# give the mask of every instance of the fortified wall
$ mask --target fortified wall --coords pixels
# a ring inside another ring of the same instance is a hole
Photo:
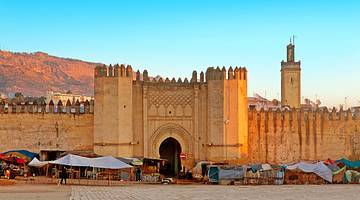
[[[247,72],[245,68],[229,68],[229,70],[211,67],[207,69],[206,73],[200,71],[200,77],[195,70],[191,79],[159,78],[160,79],[150,78],[146,69],[141,75],[138,70],[134,81],[132,66],[118,65],[113,66],[98,66],[95,70],[95,86],[94,147],[95,153],[128,157],[141,156],[162,158],[160,147],[167,138],[174,138],[180,145],[181,149],[175,152],[185,154],[188,167],[196,160],[235,160],[247,157],[248,152],[247,97]]]
[[[56,105],[52,102],[40,105],[25,103],[17,105],[0,103],[0,152],[15,149],[25,149],[36,152],[43,151],[67,151],[80,150],[93,151],[98,154],[126,157],[162,157],[161,146],[167,138],[174,138],[181,148],[174,152],[178,157],[181,152],[187,156],[182,164],[190,167],[196,161],[201,160],[282,163],[287,163],[302,160],[323,160],[329,158],[335,159],[345,156],[351,159],[360,159],[360,113],[322,109],[314,110],[295,109],[287,110],[248,110],[247,95],[247,72],[245,68],[225,69],[210,67],[205,73],[193,71],[191,80],[151,78],[146,70],[141,75],[139,71],[134,73],[131,66],[116,65],[114,66],[98,66],[95,70],[95,102],[69,102],[63,105],[61,101]]]
[[[329,111],[326,109],[312,111],[312,110],[295,109],[283,111],[277,110],[278,111],[249,110],[249,153],[251,162],[286,163],[304,160],[325,160],[329,158],[333,159],[337,159],[344,156],[353,159],[360,159],[360,119],[357,113],[353,113],[349,110],[345,111],[341,110],[337,112],[335,109]]]
[[[69,100],[63,107],[61,100],[57,105],[54,105],[51,100],[49,104],[40,104],[42,105],[23,103],[25,104],[14,105],[2,102],[0,102],[0,152],[17,149],[24,149],[35,152],[46,151],[67,151],[80,150],[93,151],[93,102],[88,102],[82,103],[76,102],[72,105]]]

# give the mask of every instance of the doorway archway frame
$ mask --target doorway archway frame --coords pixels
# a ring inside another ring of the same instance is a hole
[[[153,157],[160,158],[160,154],[159,151],[161,143],[166,140],[166,139],[171,137],[178,141],[180,145],[182,152],[187,154],[191,153],[192,148],[191,135],[181,126],[177,124],[173,123],[168,123],[159,127],[152,135],[149,141],[149,146],[153,148],[151,148],[151,154],[149,154]]]

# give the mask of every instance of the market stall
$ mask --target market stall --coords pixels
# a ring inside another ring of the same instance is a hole
[[[333,175],[333,174],[330,168],[326,166],[322,161],[314,163],[301,162],[291,165],[286,166],[285,181],[286,184],[319,184],[332,183]]]
[[[66,166],[70,169],[67,169],[67,173],[71,179],[89,178],[99,180],[121,180],[121,171],[132,168],[132,166],[125,163],[111,156],[100,157],[96,158],[90,158],[69,154],[65,156],[54,161],[50,161],[49,164],[53,164],[57,166]],[[59,170],[59,167],[56,167],[56,177],[61,177],[61,170]]]
[[[141,166],[136,167],[135,172],[140,169],[141,171],[141,180],[145,182],[160,182],[161,180],[161,169],[165,164],[166,160],[165,159],[149,158],[142,158],[143,165],[140,167]]]
[[[10,156],[5,154],[0,154],[0,174],[1,176],[5,176],[5,178],[12,179],[13,179],[17,176],[22,176],[27,174],[27,168],[26,166],[27,160],[24,159],[13,155]]]

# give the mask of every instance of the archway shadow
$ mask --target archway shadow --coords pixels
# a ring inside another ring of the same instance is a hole
[[[160,173],[165,175],[168,176],[177,176],[181,169],[181,158],[180,160],[181,147],[180,143],[175,139],[171,137],[169,137],[162,142],[159,149],[160,158],[162,159],[166,159],[167,161],[165,165],[160,169]]]

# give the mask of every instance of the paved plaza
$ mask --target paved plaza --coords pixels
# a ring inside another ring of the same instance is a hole
[[[304,199],[315,200],[325,199],[329,200],[350,199],[360,199],[360,185],[295,185],[273,186],[229,186],[207,185],[134,185],[132,186],[103,187],[73,186],[72,189],[71,199],[75,200],[108,199],[153,200],[165,199],[194,200],[203,199],[209,200],[211,199],[218,200],[261,199],[292,200]]]
[[[323,199],[330,200],[335,200],[360,199],[360,185],[294,185],[272,186],[230,186],[208,185],[148,185],[138,184],[119,186],[60,186],[49,184],[17,184],[10,186],[0,186],[0,199],[10,199],[21,200],[36,199],[65,200],[95,200],[99,199],[150,200],[175,199],[192,200],[204,199],[209,200],[213,199],[228,200],[256,199],[296,200],[300,199],[311,200],[319,200]]]

